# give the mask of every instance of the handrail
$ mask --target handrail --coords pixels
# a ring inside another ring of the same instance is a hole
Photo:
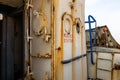
[[[93,52],[93,48],[92,44],[93,46],[92,39],[92,32],[93,32],[91,27],[91,23],[95,23],[95,27],[96,27],[96,23],[97,25],[95,18],[93,16],[89,15],[88,17],[88,21],[84,22],[89,24],[89,29],[90,41],[90,49],[91,59],[91,63],[94,64],[94,62],[93,57],[94,59]],[[95,33],[95,42],[94,42],[96,45],[96,30],[94,31]],[[91,20],[92,18],[92,22]]]
[[[82,54],[84,55],[77,56],[70,59],[61,61],[62,64],[66,64],[72,62],[81,58],[85,57],[87,54]]]

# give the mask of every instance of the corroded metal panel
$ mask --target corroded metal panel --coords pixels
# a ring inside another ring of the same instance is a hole
[[[37,80],[45,80],[47,78],[50,80],[52,76],[51,69],[52,69],[51,62],[52,61],[51,58],[52,53],[51,52],[51,48],[52,50],[51,45],[52,43],[51,40],[51,14],[52,16],[51,12],[52,7],[51,9],[51,7],[52,3],[51,5],[51,0],[33,0],[33,5],[34,7],[32,9],[32,28],[31,32],[32,32],[31,36],[33,37],[32,44],[32,51],[31,55],[32,59],[32,66],[33,78]]]
[[[62,64],[62,61],[65,60],[71,59],[74,57],[76,57],[86,53],[85,38],[84,19],[84,0],[34,0],[33,2],[32,15],[33,13],[32,18],[32,36],[33,38],[31,42],[32,42],[32,51],[31,55],[32,59],[32,66],[33,78],[37,80],[51,80],[49,79],[56,80],[79,80],[79,79],[83,80],[87,80],[86,65],[86,57],[80,59],[70,63],[66,64]]]

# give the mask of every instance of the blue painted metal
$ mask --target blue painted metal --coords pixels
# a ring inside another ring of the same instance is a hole
[[[95,32],[95,39],[94,44],[96,44],[96,30],[93,31],[92,28],[92,27],[91,23],[95,23],[95,28],[96,26],[96,21],[94,17],[90,15],[88,17],[88,21],[84,23],[88,23],[89,27],[89,31],[90,39],[90,49],[91,59],[91,63],[94,64],[94,60],[93,51],[93,47],[92,36],[92,32],[94,32]],[[92,19],[92,20],[91,21],[91,19]]]

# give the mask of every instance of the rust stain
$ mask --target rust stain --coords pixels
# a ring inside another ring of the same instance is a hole
[[[45,80],[49,80],[48,77],[48,72],[46,72],[45,75]]]
[[[64,35],[63,37],[64,33],[64,28],[63,30],[64,24],[63,26],[65,16],[68,16],[66,17],[72,19],[72,16],[70,14],[64,13],[62,17],[61,18],[62,22],[61,20],[61,36],[60,41],[61,39],[60,44],[61,45],[60,48],[58,50],[57,60],[56,65],[57,63],[57,80],[63,80],[63,73],[64,75],[63,71],[64,69],[63,64],[61,64],[62,59],[63,61],[64,51]],[[73,22],[73,21],[72,20],[72,22]]]
[[[54,25],[53,30],[53,42],[54,46],[53,44],[54,48],[53,51],[54,49],[53,60],[53,80],[63,80],[62,77],[63,72],[63,68],[61,63],[62,57],[62,52],[63,54],[62,49],[62,45],[58,48],[60,49],[55,49],[55,48],[56,39],[55,41],[56,37],[55,37],[57,32],[55,32],[56,30],[56,23],[55,25],[56,21],[57,13],[57,9],[59,5],[59,0],[53,0],[53,27]],[[61,36],[60,39],[61,40],[62,40]],[[60,45],[62,43],[61,41]]]
[[[53,9],[54,5],[54,0],[51,0],[51,15],[52,13],[51,18],[51,22],[52,24],[51,25],[52,29],[51,27],[52,37],[52,42],[51,49],[52,47],[51,51],[52,55],[51,67],[52,65],[51,70],[51,76],[52,80],[55,80],[55,75],[56,69],[55,71],[56,66],[55,68],[55,63],[56,59],[54,58],[56,57],[55,54],[56,54],[54,48],[55,50],[55,31],[54,20],[55,18]],[[52,28],[52,26],[53,26],[53,27]]]
[[[63,20],[62,18],[61,25],[62,25],[61,28],[61,53],[59,53],[60,55],[60,64],[63,59],[63,54],[64,56],[63,52],[64,54],[64,45],[63,47],[64,43],[63,45],[64,41],[63,34],[64,33],[63,28],[63,22],[64,24]],[[61,75],[59,80],[63,80],[63,72],[64,68],[63,70],[63,64],[61,64],[61,66],[60,71],[61,69],[60,73]]]
[[[80,25],[81,29],[80,28],[81,32],[81,51],[83,54],[84,50],[84,45],[83,47],[84,43],[84,39],[85,40],[83,35],[84,27],[83,29],[83,24],[82,24],[80,19],[81,27]],[[83,76],[84,78],[84,71],[83,70],[85,67],[84,68],[83,57],[81,61],[82,63],[82,80],[84,80]]]
[[[75,38],[76,34],[75,36],[75,31],[73,30],[75,30],[74,26],[75,28],[74,24],[74,20],[75,20],[74,16],[74,12],[75,6],[74,8],[75,0],[72,0],[73,4],[71,7],[71,14],[73,22],[72,23],[72,57],[76,56],[75,55]],[[75,62],[72,62],[72,80],[76,80],[75,75],[76,75],[75,72]]]
[[[31,54],[32,57],[41,58],[51,58],[53,56],[49,53],[41,54],[42,53],[38,53],[35,55]]]

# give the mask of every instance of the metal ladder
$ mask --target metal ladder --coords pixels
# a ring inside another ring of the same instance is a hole
[[[89,30],[90,42],[90,50],[91,58],[91,62],[94,66],[94,62],[93,57],[94,59],[93,52],[93,44],[96,45],[96,29],[94,30],[92,30],[92,23],[95,23],[95,26],[94,27],[96,28],[97,23],[95,19],[92,15],[89,15],[88,17],[88,21],[85,21],[86,24],[87,22],[89,26]],[[93,43],[92,39],[92,35],[93,31],[95,34],[95,40],[94,38],[95,41]]]
[[[112,80],[113,68],[113,54],[109,53],[102,53],[98,52],[97,57],[97,63],[96,70],[97,76],[97,80]]]

